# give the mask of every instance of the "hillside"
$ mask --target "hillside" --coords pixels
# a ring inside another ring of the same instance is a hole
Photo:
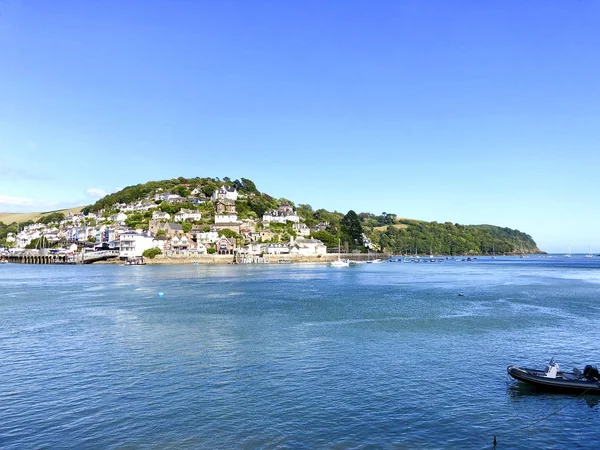
[[[77,214],[84,208],[81,206],[62,210],[43,212],[15,213],[4,212],[0,212],[0,222],[6,224],[32,222],[37,222],[43,217],[53,213],[62,213],[66,215],[69,213]]]
[[[541,253],[531,236],[518,230],[490,225],[470,225],[430,222],[399,218],[394,214],[383,213],[379,215],[363,212],[357,214],[353,211],[343,213],[321,209],[315,210],[308,204],[295,205],[293,201],[283,198],[278,199],[258,190],[254,182],[248,179],[234,180],[227,178],[179,178],[150,182],[126,187],[118,192],[105,196],[92,205],[64,212],[102,212],[106,218],[120,209],[119,205],[143,202],[156,204],[157,209],[173,214],[183,208],[201,210],[203,219],[196,224],[207,227],[214,221],[214,206],[210,200],[211,194],[223,185],[236,189],[240,196],[235,205],[238,219],[254,221],[259,228],[266,227],[275,233],[272,242],[286,242],[297,235],[291,224],[262,224],[261,219],[265,213],[285,204],[293,206],[298,215],[306,226],[311,228],[311,236],[322,241],[330,248],[337,247],[339,241],[346,251],[366,251],[365,244],[374,249],[396,254],[445,254],[450,255],[473,254],[490,254]],[[29,214],[0,214],[0,241],[5,235],[9,223],[12,230],[17,225],[12,222],[41,221],[50,213],[33,213]],[[129,213],[127,225],[137,228],[147,228],[151,214]],[[181,197],[181,203],[172,203],[167,200],[155,200],[155,194],[171,193]],[[199,198],[204,202],[198,206],[193,206]],[[242,235],[237,236],[243,241]]]

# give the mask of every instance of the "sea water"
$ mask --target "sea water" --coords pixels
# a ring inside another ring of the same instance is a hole
[[[600,259],[530,257],[526,259],[499,257],[494,260],[370,264],[338,269],[326,265],[182,266],[42,266],[9,264],[0,266],[0,448],[341,448],[472,449],[491,448],[496,435],[498,448],[573,448],[598,445],[600,432],[599,397],[541,393],[506,378],[507,365],[541,368],[553,356],[564,369],[600,363]]]

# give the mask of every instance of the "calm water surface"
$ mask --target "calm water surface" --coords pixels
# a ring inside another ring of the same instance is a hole
[[[540,368],[553,355],[564,369],[600,363],[600,259],[529,258],[423,264],[390,263],[337,269],[322,265],[222,266],[0,266],[0,448],[364,448],[491,448],[494,434],[500,448],[575,448],[600,444],[600,397],[541,394],[506,379],[506,367],[511,364]]]

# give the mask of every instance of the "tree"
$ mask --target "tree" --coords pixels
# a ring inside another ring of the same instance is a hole
[[[142,256],[150,259],[154,259],[156,257],[154,256],[161,255],[162,253],[162,251],[157,247],[152,247],[154,248],[146,249],[142,254]]]
[[[96,237],[94,236],[88,236],[87,241],[90,243],[96,243]]]
[[[184,232],[184,233],[188,233],[190,232],[192,228],[192,224],[188,222],[182,222],[182,224],[181,225]]]
[[[340,222],[341,228],[342,233],[347,236],[350,244],[351,248],[355,248],[359,246],[363,247],[363,230],[358,217],[356,213],[351,209],[344,217]]]

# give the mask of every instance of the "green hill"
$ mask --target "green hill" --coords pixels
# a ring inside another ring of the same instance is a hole
[[[395,254],[436,254],[455,255],[535,253],[542,253],[531,236],[518,230],[490,225],[470,225],[430,222],[399,218],[394,214],[383,213],[379,215],[366,212],[356,214],[353,210],[345,214],[339,212],[322,209],[315,210],[308,204],[295,205],[292,201],[284,198],[277,199],[258,190],[254,182],[248,179],[234,180],[227,178],[180,178],[148,182],[127,187],[117,192],[104,197],[93,204],[83,208],[82,212],[114,211],[116,204],[131,203],[146,199],[152,201],[157,192],[177,194],[184,198],[197,197],[210,197],[214,190],[223,185],[236,188],[242,197],[235,203],[239,219],[261,219],[264,213],[283,204],[291,204],[307,226],[312,228],[321,223],[320,231],[311,230],[311,236],[321,240],[329,247],[338,247],[338,239],[346,250],[366,251],[362,237],[372,242],[372,248]],[[296,234],[291,223],[270,225],[270,229],[274,232],[273,242],[286,242]],[[172,214],[182,208],[195,208],[191,202],[175,204],[156,201],[157,208]],[[133,213],[127,221],[132,226],[146,226],[151,214]],[[199,207],[203,214],[202,224],[210,226],[213,214],[213,206],[210,201]],[[16,224],[6,225],[0,222],[0,244],[7,231],[16,228]]]

